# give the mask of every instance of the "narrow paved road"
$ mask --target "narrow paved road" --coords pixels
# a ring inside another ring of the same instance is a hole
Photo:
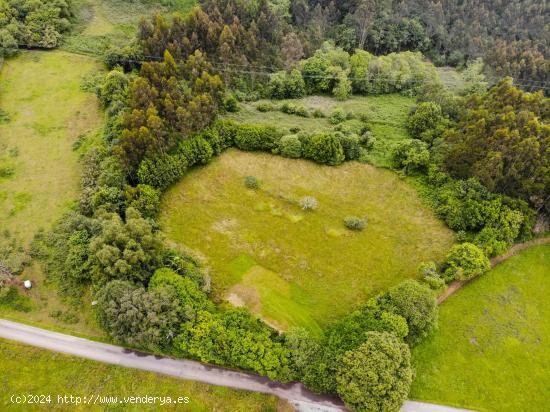
[[[156,356],[121,347],[54,332],[22,324],[0,319],[0,337],[51,350],[116,365],[155,372],[183,379],[203,382],[210,384],[274,395],[287,400],[299,411],[310,412],[328,412],[347,411],[339,399],[326,396],[315,394],[305,388],[299,383],[283,384],[271,381],[266,378],[251,374],[205,365],[194,361]],[[401,412],[458,412],[463,410],[442,406],[411,401],[407,401],[403,407]]]

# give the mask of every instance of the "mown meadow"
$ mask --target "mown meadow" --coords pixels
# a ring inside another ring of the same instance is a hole
[[[411,391],[411,398],[425,401],[458,406],[483,411],[545,411],[548,406],[548,389],[550,385],[550,355],[547,350],[550,339],[550,305],[548,301],[548,278],[550,274],[550,245],[531,247],[511,258],[484,275],[472,281],[443,303],[440,309],[439,330],[412,351],[416,375]]]

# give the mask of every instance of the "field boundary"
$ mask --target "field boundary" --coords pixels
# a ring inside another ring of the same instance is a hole
[[[534,239],[523,243],[516,244],[510,248],[507,252],[503,254],[490,259],[491,268],[493,268],[522,251],[532,246],[542,245],[550,243],[550,237]],[[477,278],[477,277],[470,279],[453,281],[448,287],[445,292],[438,296],[437,301],[438,304],[443,303],[446,299],[452,295],[458,290],[471,281]]]

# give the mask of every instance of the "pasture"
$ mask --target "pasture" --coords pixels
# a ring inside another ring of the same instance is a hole
[[[336,167],[323,166],[304,160],[293,160],[271,155],[230,150],[206,166],[193,170],[164,196],[159,223],[169,239],[198,258],[210,272],[216,298],[228,300],[235,305],[246,305],[275,327],[285,330],[290,326],[300,325],[319,335],[324,326],[344,315],[367,298],[409,277],[417,277],[417,267],[421,261],[442,259],[453,240],[452,232],[445,227],[420,200],[415,189],[390,171],[355,162]],[[366,228],[360,232],[347,230],[342,221],[347,215],[360,216],[368,222]],[[318,202],[317,210],[302,210],[298,202],[305,196],[314,196]],[[245,176],[253,176],[260,180],[260,187],[254,190],[244,187]]]
[[[550,354],[548,350],[550,343],[550,312],[548,279],[550,275],[550,245],[532,247],[509,259],[481,277],[472,281],[443,303],[440,309],[439,330],[413,350],[413,360],[417,373],[411,392],[412,398],[430,402],[452,405],[484,411],[543,411],[548,409],[550,378]]]

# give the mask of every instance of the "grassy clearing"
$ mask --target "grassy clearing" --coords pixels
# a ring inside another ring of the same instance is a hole
[[[52,404],[43,409],[92,411],[109,410],[142,411],[169,410],[207,411],[292,411],[290,406],[276,397],[208,385],[196,382],[179,380],[152,373],[119,367],[48,351],[5,340],[0,340],[0,374],[2,378],[2,390],[0,394],[0,409],[7,411],[29,411],[29,405],[15,405],[9,402],[11,395],[33,394],[42,395],[51,394]],[[57,404],[57,395],[90,396],[153,396],[177,398],[182,397],[189,397],[189,403],[185,405],[164,405],[128,404],[95,406],[91,405],[65,405]]]
[[[100,70],[100,65],[92,59],[59,51],[47,52],[21,52],[16,58],[6,60],[1,73],[0,107],[8,113],[10,121],[0,123],[0,165],[7,165],[12,168],[12,174],[0,179],[0,215],[2,244],[8,237],[18,245],[26,249],[39,229],[47,229],[77,200],[80,180],[79,153],[73,149],[73,144],[79,137],[86,136],[93,138],[101,127],[102,119],[95,96],[80,90],[81,79],[90,72]],[[33,264],[24,271],[22,278],[32,280],[36,286],[28,294],[31,304],[31,312],[26,313],[4,306],[0,308],[3,314],[39,322],[64,324],[50,318],[50,312],[67,309],[58,300],[52,286],[45,283],[43,274],[37,264]],[[87,315],[81,314],[81,325],[72,325],[80,331],[94,333],[93,320],[87,319]]]
[[[428,340],[412,351],[417,373],[412,389],[411,396],[416,399],[489,411],[548,411],[550,380],[550,312],[548,279],[550,275],[550,245],[533,247],[503,263],[482,277],[473,281],[447,300],[441,307],[438,331]]]
[[[398,95],[384,95],[380,96],[354,96],[344,101],[339,101],[333,98],[324,96],[309,96],[302,99],[274,101],[270,100],[262,100],[258,102],[240,104],[241,110],[237,113],[228,115],[227,117],[243,122],[266,124],[271,124],[288,130],[297,127],[305,131],[324,131],[333,127],[326,118],[305,118],[276,111],[260,113],[256,108],[259,104],[270,102],[275,105],[280,105],[287,102],[303,106],[311,110],[319,109],[328,117],[335,108],[340,107],[347,112],[351,112],[358,116],[363,114],[367,116],[369,124],[377,141],[368,158],[369,162],[377,166],[388,167],[391,151],[396,143],[408,137],[405,128],[405,122],[410,109],[414,104],[414,99]]]
[[[177,12],[184,14],[197,4],[197,0],[170,0],[160,1],[136,0],[132,1],[120,0],[77,0],[78,20],[74,31],[65,41],[62,47],[68,50],[84,51],[89,50],[101,52],[110,46],[121,47],[128,44],[134,39],[137,29],[137,24],[142,17],[148,18],[156,13],[167,15]]]
[[[99,69],[99,65],[90,59],[61,52],[23,52],[17,57],[6,61],[1,74],[0,107],[10,115],[10,121],[0,124],[2,161],[13,167],[13,174],[0,180],[0,191],[3,195],[0,210],[1,229],[7,229],[26,246],[39,228],[46,228],[77,198],[79,183],[78,153],[73,150],[72,145],[78,137],[96,131],[101,125],[101,116],[94,96],[80,90],[81,78],[91,71]]]
[[[453,240],[452,233],[421,203],[415,190],[392,172],[360,163],[347,163],[339,167],[329,167],[302,160],[292,160],[274,156],[231,150],[204,168],[195,170],[169,191],[164,198],[160,219],[161,225],[170,239],[194,252],[210,269],[216,295],[238,304],[247,304],[269,322],[283,329],[291,325],[302,325],[317,333],[328,323],[347,313],[365,298],[406,278],[416,276],[416,268],[422,260],[441,259]],[[343,219],[348,215],[366,217],[369,223],[363,232],[351,232],[344,228]],[[316,211],[301,211],[297,201],[304,196],[315,196],[320,204]],[[259,190],[245,189],[243,182],[246,175],[256,176],[262,182]]]

